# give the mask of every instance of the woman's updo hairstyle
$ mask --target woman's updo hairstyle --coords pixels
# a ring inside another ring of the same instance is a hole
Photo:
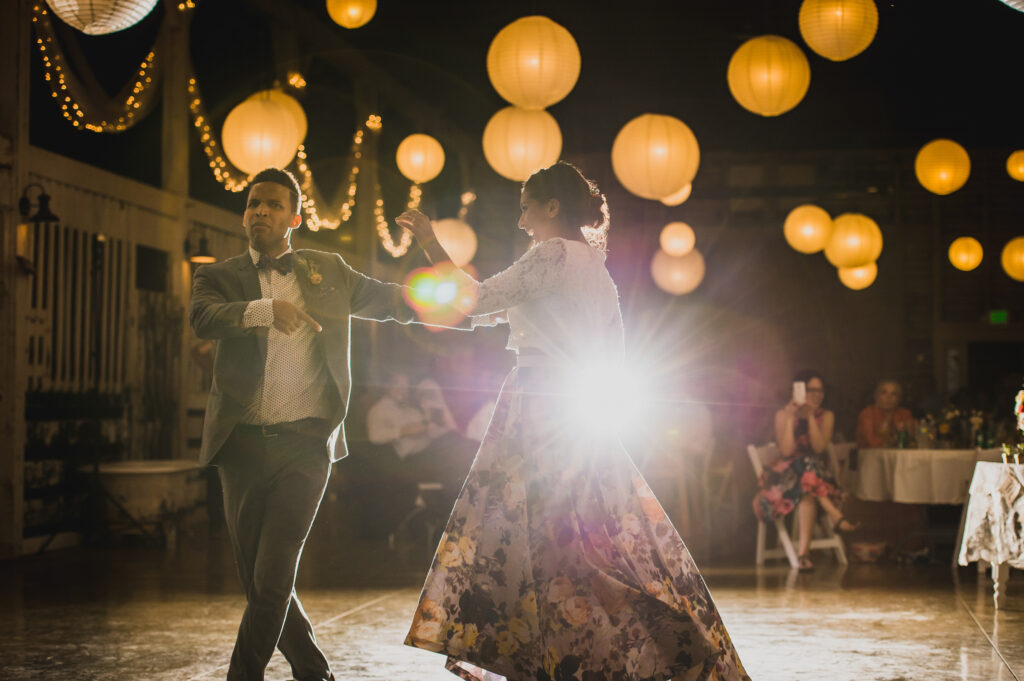
[[[556,198],[559,203],[559,214],[564,218],[565,226],[574,231],[578,229],[588,244],[602,251],[606,250],[609,225],[609,212],[606,200],[595,183],[585,178],[578,168],[572,164],[564,161],[559,161],[553,165],[536,172],[523,183],[523,191],[531,198],[541,203]]]

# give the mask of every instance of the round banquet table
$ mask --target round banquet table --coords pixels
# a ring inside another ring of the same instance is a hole
[[[977,461],[1001,461],[1000,449],[909,449],[863,448],[858,451],[856,497],[868,501],[892,501],[911,504],[962,504],[968,499],[968,490]]]

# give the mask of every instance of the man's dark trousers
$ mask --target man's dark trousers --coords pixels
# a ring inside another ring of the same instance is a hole
[[[327,659],[317,645],[311,625],[293,589],[299,560],[326,486],[331,466],[326,434],[287,428],[238,425],[213,462],[217,466],[223,491],[226,522],[247,604],[240,626],[227,677],[229,681],[261,681],[275,648],[279,648],[291,666],[294,677],[299,681],[321,681],[332,677]]]

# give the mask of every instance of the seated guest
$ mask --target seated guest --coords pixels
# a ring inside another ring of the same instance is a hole
[[[842,498],[842,493],[833,476],[827,453],[827,447],[831,440],[835,421],[834,414],[822,406],[825,397],[824,383],[819,373],[810,370],[798,373],[794,379],[806,385],[806,400],[802,403],[792,400],[777,412],[775,418],[776,440],[781,456],[777,461],[765,467],[760,483],[761,488],[754,500],[754,511],[761,521],[767,522],[797,510],[800,530],[798,539],[799,567],[802,571],[813,570],[814,566],[809,557],[809,548],[813,529],[819,509],[827,514],[837,533],[851,532],[858,526],[846,520],[839,508]]]
[[[879,447],[894,447],[898,444],[900,431],[904,432],[904,443],[914,442],[916,437],[916,424],[909,409],[899,407],[902,395],[901,385],[895,380],[885,379],[878,383],[874,392],[874,404],[866,407],[859,413],[856,437],[858,447],[864,448]]]
[[[441,391],[435,382],[417,391],[430,411],[428,416],[412,398],[409,375],[397,371],[390,374],[385,393],[369,410],[366,417],[368,438],[374,444],[391,446],[401,461],[398,474],[405,478],[417,481],[441,483],[453,497],[460,489],[476,451],[476,445],[459,434],[454,428],[454,423],[441,396],[441,408],[437,401]]]
[[[432,378],[423,378],[416,386],[414,390],[414,401],[426,418],[427,426],[426,434],[433,441],[443,435],[457,430],[457,425],[446,401],[440,385]]]

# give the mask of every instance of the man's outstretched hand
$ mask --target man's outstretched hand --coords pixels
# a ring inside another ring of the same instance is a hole
[[[305,323],[318,332],[322,332],[322,328],[312,317],[291,303],[285,300],[273,299],[273,306],[274,317],[273,326],[282,333],[289,335],[301,328]]]

